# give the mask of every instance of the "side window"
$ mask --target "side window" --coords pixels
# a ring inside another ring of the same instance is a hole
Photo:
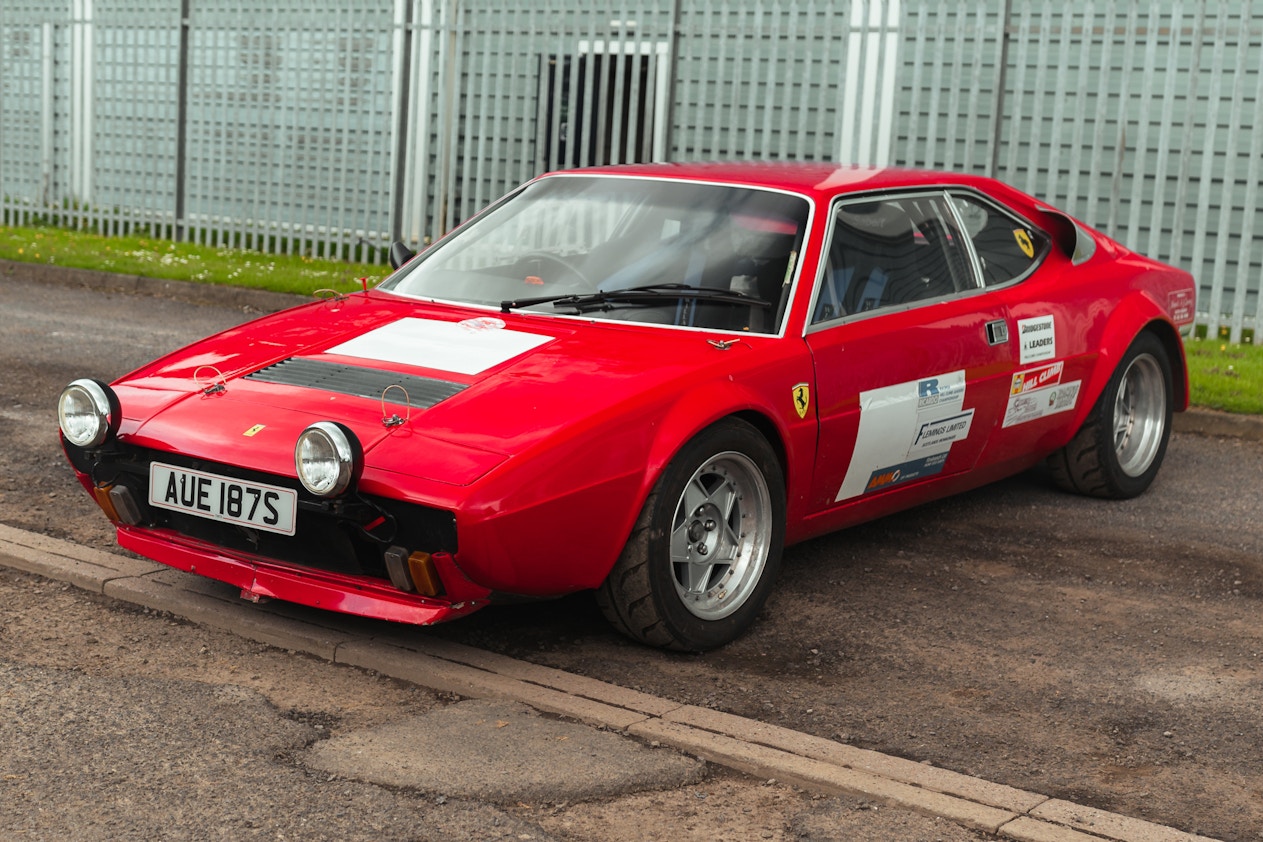
[[[935,195],[846,202],[835,206],[824,275],[818,292],[812,322],[817,323],[872,310],[944,297],[976,286],[963,242],[942,194]]]
[[[973,244],[981,265],[984,282],[987,286],[1003,284],[1026,275],[1041,261],[1049,245],[1049,238],[1042,232],[987,203],[973,197],[964,195],[952,195],[952,202]]]

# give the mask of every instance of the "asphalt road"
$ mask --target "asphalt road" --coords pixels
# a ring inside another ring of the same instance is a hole
[[[963,496],[789,549],[779,585],[758,627],[735,644],[703,657],[670,655],[630,644],[609,631],[587,597],[494,610],[427,632],[693,704],[723,710],[1224,839],[1263,839],[1263,744],[1256,714],[1263,702],[1263,508],[1263,445],[1252,441],[1175,435],[1161,476],[1149,494],[1125,504],[1106,503],[1056,493],[1038,470]],[[61,387],[76,376],[114,377],[164,351],[248,317],[241,309],[0,280],[0,366],[0,429],[11,448],[3,464],[11,480],[0,492],[0,521],[19,527],[108,548],[110,531],[73,481],[56,448],[52,406]]]

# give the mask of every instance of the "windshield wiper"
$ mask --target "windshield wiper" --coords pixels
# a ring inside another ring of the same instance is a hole
[[[500,306],[502,312],[549,303],[555,307],[572,306],[581,311],[591,307],[600,307],[613,303],[635,303],[660,301],[664,299],[691,299],[751,306],[767,309],[772,306],[770,302],[745,293],[707,287],[696,287],[680,283],[650,285],[580,294],[568,294],[501,301]]]

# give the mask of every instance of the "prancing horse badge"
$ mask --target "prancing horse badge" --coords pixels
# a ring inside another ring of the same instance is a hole
[[[810,404],[810,392],[808,383],[801,383],[792,387],[794,406],[799,418],[804,419]]]

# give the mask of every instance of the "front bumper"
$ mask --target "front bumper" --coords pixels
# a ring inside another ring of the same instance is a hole
[[[84,487],[95,495],[116,525],[120,545],[163,564],[234,585],[248,598],[269,597],[330,610],[405,623],[426,625],[461,616],[486,604],[490,591],[469,581],[452,559],[457,547],[454,515],[449,512],[389,498],[356,492],[327,501],[311,496],[293,478],[260,473],[232,465],[117,443],[89,451],[67,446],[66,451]],[[155,460],[228,478],[290,488],[298,495],[295,533],[278,534],[149,504],[149,465]],[[429,587],[406,588],[393,578],[385,558],[387,550],[404,554],[420,550],[430,568]],[[101,497],[107,490],[126,491],[125,516]]]
[[[117,531],[120,546],[168,566],[229,584],[240,589],[244,598],[272,598],[326,610],[414,625],[430,625],[466,615],[486,605],[485,592],[465,580],[446,553],[435,557],[445,583],[464,581],[465,592],[459,601],[431,598],[398,590],[388,583],[364,576],[349,576],[321,570],[279,564],[270,560],[228,551],[220,547],[185,536],[171,530],[120,525]]]

